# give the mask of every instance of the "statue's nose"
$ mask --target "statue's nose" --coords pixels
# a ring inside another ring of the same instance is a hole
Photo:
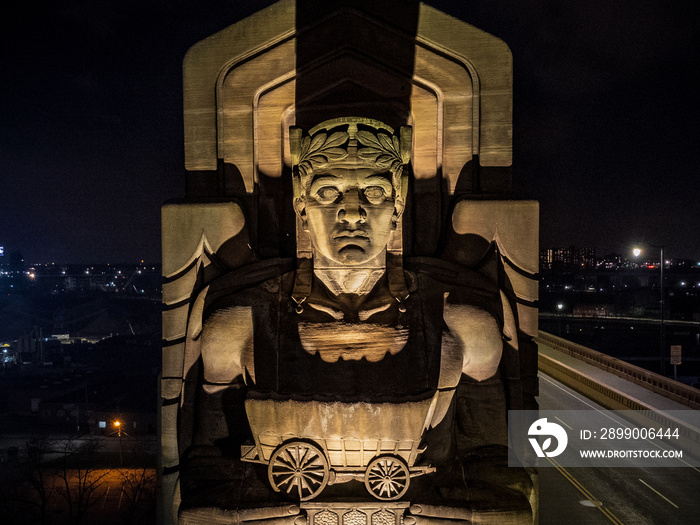
[[[351,223],[363,222],[366,218],[366,211],[360,198],[359,191],[355,190],[349,190],[344,193],[342,199],[338,213],[338,220]]]

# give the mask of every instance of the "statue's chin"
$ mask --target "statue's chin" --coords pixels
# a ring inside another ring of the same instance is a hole
[[[342,264],[354,266],[368,261],[371,257],[363,248],[353,245],[349,245],[342,248],[338,251],[337,257],[335,257],[336,261]]]

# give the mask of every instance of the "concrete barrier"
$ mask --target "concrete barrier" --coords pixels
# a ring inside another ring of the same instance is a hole
[[[539,331],[536,341],[543,343],[555,349],[591,365],[599,368],[679,403],[694,409],[700,409],[700,390],[694,388],[679,382],[652,372],[618,359],[543,331]]]

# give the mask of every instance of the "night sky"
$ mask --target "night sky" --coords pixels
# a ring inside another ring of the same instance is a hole
[[[21,11],[4,13],[1,30],[2,78],[0,85],[0,246],[23,253],[26,262],[156,262],[160,259],[160,204],[184,193],[184,174],[181,61],[189,46],[272,2],[227,0],[86,2],[41,0],[14,4]],[[612,251],[625,254],[636,239],[665,245],[669,256],[700,259],[700,140],[700,90],[694,78],[700,65],[700,17],[695,11],[695,0],[468,0],[435,0],[427,3],[503,39],[513,51],[515,72],[514,171],[517,197],[541,201],[541,246],[593,246],[599,255]]]

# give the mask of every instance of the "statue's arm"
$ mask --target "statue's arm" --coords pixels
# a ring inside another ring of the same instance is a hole
[[[462,373],[478,381],[483,381],[493,376],[496,372],[500,362],[503,350],[502,331],[496,319],[489,313],[475,306],[464,304],[449,304],[446,299],[443,314],[444,320],[449,332],[448,337],[452,338],[452,344],[457,345],[460,351],[462,359]]]
[[[253,329],[252,308],[248,306],[231,306],[213,312],[203,324],[201,350],[205,390],[216,390],[231,384],[239,379],[246,370],[249,377],[254,378],[253,361]]]

